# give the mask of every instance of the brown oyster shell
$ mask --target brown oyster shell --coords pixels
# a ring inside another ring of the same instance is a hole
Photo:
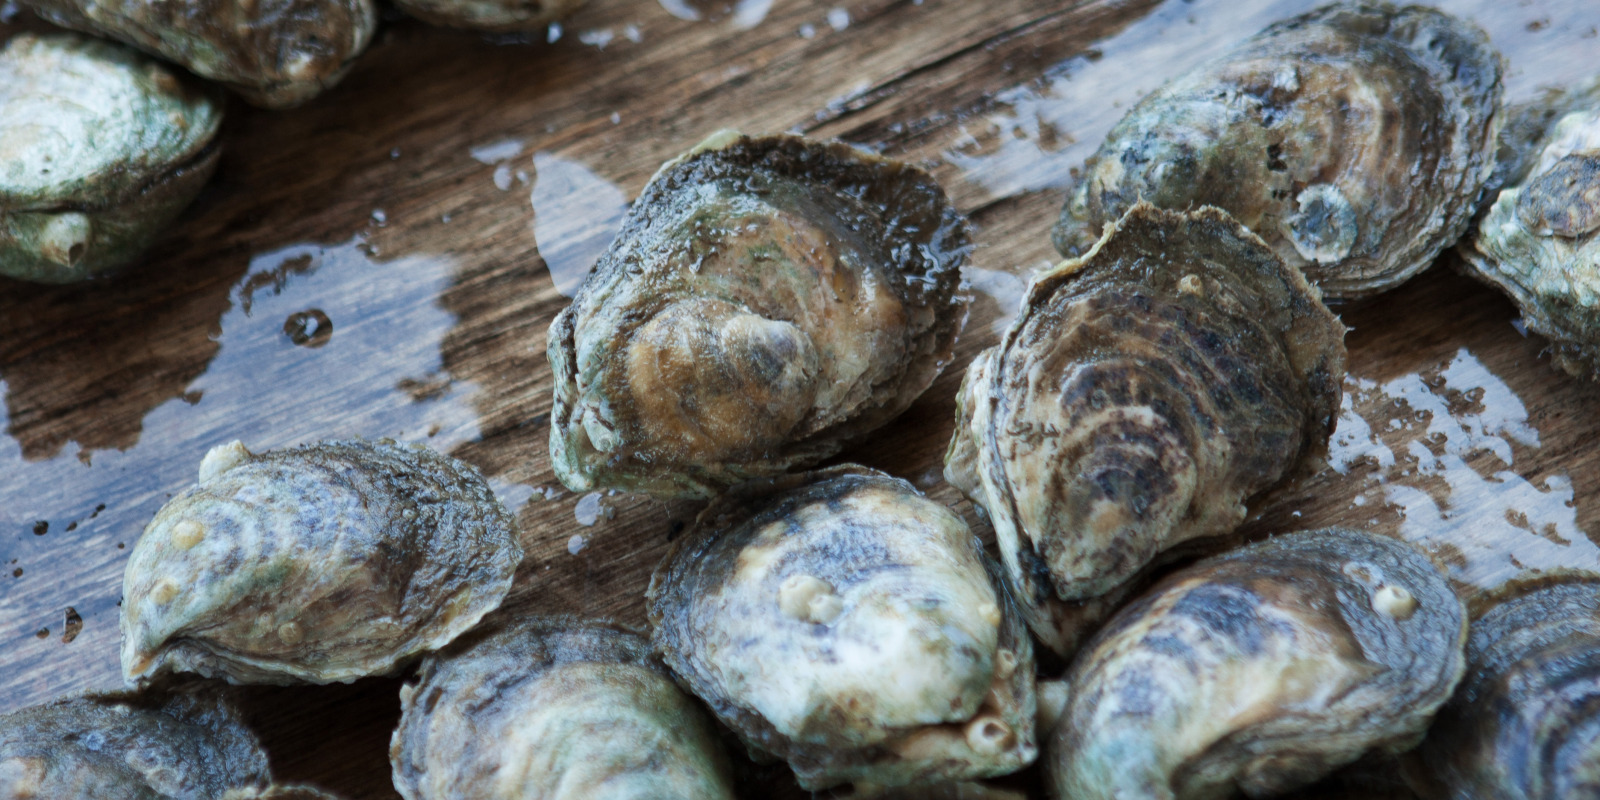
[[[1223,208],[1263,238],[1287,263],[1298,267],[1332,299],[1384,292],[1425,268],[1466,230],[1494,162],[1503,61],[1477,26],[1427,7],[1358,2],[1329,5],[1270,26],[1228,53],[1162,87],[1135,106],[1088,161],[1084,176],[1064,207],[1054,236],[1058,250],[1070,256],[1087,251],[1105,226],[1142,199],[1173,210],[1209,204]]]
[[[413,656],[442,647],[502,602],[522,555],[512,518],[474,467],[417,445],[355,441],[326,442],[252,455],[237,442],[213,449],[201,466],[201,481],[162,506],[135,546],[126,566],[121,616],[123,672],[127,681],[139,682],[168,671],[196,672],[236,683],[326,683],[391,672]]]
[[[848,782],[883,787],[970,780],[1014,772],[1034,760],[1034,661],[1026,630],[967,526],[945,507],[920,495],[909,483],[860,466],[849,465],[755,482],[732,489],[707,508],[658,567],[648,594],[655,643],[669,666],[754,752],[786,760],[804,788],[815,790]]]
[[[994,525],[1003,562],[1033,629],[1054,651],[1070,654],[1077,630],[1101,617],[1142,570],[1176,546],[1231,532],[1245,516],[1245,503],[1321,457],[1335,421],[1344,370],[1343,328],[1296,269],[1283,264],[1262,241],[1217,208],[1180,214],[1139,203],[1089,253],[1038,277],[1004,340],[974,360],[958,398],[958,422],[946,460],[946,478],[985,509]]]
[[[197,683],[174,688],[132,693],[92,694],[61,699],[0,716],[0,797],[24,800],[31,798],[95,798],[99,800],[210,800],[234,789],[248,791],[266,786],[270,776],[267,756],[232,704],[217,693],[215,687]]]
[[[548,355],[556,379],[550,447],[556,477],[575,492],[607,486],[662,496],[706,497],[744,479],[778,474],[835,454],[843,441],[872,430],[902,412],[942,371],[965,316],[965,299],[958,295],[959,269],[969,247],[966,225],[936,182],[920,169],[836,143],[820,143],[789,135],[749,137],[724,132],[662,168],[634,204],[617,239],[549,330]]]
[[[1068,672],[1069,702],[1049,741],[1045,762],[1056,796],[1078,800],[1121,798],[1221,798],[1237,792],[1250,797],[1275,796],[1309,784],[1370,751],[1397,753],[1415,745],[1462,675],[1466,613],[1444,575],[1423,554],[1401,541],[1346,528],[1281,535],[1173,573],[1134,603],[1119,611],[1084,649]]]
[[[417,678],[401,689],[402,719],[392,738],[390,756],[396,789],[408,800],[482,800],[650,798],[693,800],[732,800],[730,771],[710,719],[701,707],[679,689],[652,654],[646,638],[612,625],[559,619],[523,619],[487,635],[469,637],[424,660]]]

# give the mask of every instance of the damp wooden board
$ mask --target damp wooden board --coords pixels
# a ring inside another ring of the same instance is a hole
[[[187,214],[126,278],[86,287],[39,287],[0,281],[0,713],[75,690],[118,686],[116,620],[122,564],[144,524],[164,500],[188,484],[208,447],[237,438],[258,450],[324,438],[386,436],[425,442],[479,466],[518,515],[527,552],[507,612],[564,613],[643,622],[642,590],[669,537],[698,507],[626,495],[576,496],[557,487],[546,458],[551,379],[543,353],[546,328],[625,208],[658,165],[720,127],[836,137],[927,165],[977,226],[971,315],[950,368],[903,417],[850,448],[843,456],[905,477],[982,526],[939,473],[962,369],[998,338],[1030,271],[1054,259],[1047,235],[1073,171],[1130,103],[1166,79],[1271,21],[1313,6],[1306,0],[990,0],[744,1],[736,8],[631,0],[594,0],[557,31],[493,38],[387,17],[373,47],[338,88],[301,109],[272,113],[231,105],[220,172]],[[1251,533],[1342,523],[1407,537],[1446,559],[1464,592],[1495,585],[1529,567],[1600,566],[1600,407],[1595,388],[1555,372],[1540,340],[1520,334],[1509,302],[1456,273],[1452,255],[1393,294],[1339,309],[1348,325],[1351,377],[1329,467],[1253,511]],[[341,686],[251,690],[248,708],[283,778],[316,782],[356,799],[394,797],[385,757],[398,711],[397,678]],[[1600,9],[1589,0],[1453,0],[1442,5],[1482,23],[1509,58],[1508,97],[1527,100],[1543,86],[1571,84],[1600,62]],[[284,326],[320,311],[332,334],[297,346]],[[23,17],[0,33],[44,27]]]

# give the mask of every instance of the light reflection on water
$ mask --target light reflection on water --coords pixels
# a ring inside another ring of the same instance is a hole
[[[533,211],[533,226],[539,250],[557,290],[565,297],[573,297],[597,259],[603,254],[616,234],[630,203],[622,190],[580,162],[545,152],[538,152],[533,155],[534,176],[530,199]]]

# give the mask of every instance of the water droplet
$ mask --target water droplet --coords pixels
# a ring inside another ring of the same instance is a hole
[[[817,32],[816,27],[812,24],[806,23],[799,26],[798,34],[801,38],[809,40],[814,38]]]
[[[832,28],[836,31],[842,31],[849,27],[851,20],[848,10],[841,7],[836,7],[827,12],[827,21]]]
[[[547,42],[552,44],[558,42],[562,37],[564,30],[560,22],[553,22],[548,26],[547,33]]]
[[[567,546],[569,554],[576,555],[586,548],[587,544],[585,538],[581,535],[575,534],[569,540]]]
[[[381,209],[374,209],[371,214],[371,220],[380,227],[386,226],[388,219],[386,212]]]
[[[603,511],[601,500],[602,494],[598,492],[593,492],[581,498],[575,507],[575,519],[582,526],[592,526],[596,524]]]
[[[524,144],[521,140],[508,138],[469,149],[469,154],[472,158],[485,165],[493,165],[514,158],[523,152]]]

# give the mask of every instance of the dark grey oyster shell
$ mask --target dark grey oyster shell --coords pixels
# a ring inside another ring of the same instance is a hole
[[[1600,81],[1547,106],[1565,110],[1523,161],[1519,182],[1502,190],[1478,225],[1474,235],[1459,247],[1472,275],[1504,291],[1518,305],[1528,329],[1552,339],[1555,364],[1571,375],[1600,380]],[[1518,119],[1532,119],[1526,127],[1537,128],[1537,109]],[[1516,150],[1515,142],[1502,149]]]
[[[318,443],[255,455],[236,442],[213,449],[200,467],[200,482],[162,506],[135,546],[126,567],[121,615],[123,673],[131,683],[168,671],[194,672],[239,683],[343,682],[392,671],[413,656],[442,647],[501,604],[522,556],[513,520],[474,467],[417,445],[357,441]]]
[[[18,0],[18,5],[57,25],[120,41],[183,66],[198,76],[226,85],[254,105],[270,108],[297,106],[337,83],[369,43],[377,21],[373,0]]]
[[[1390,289],[1426,267],[1467,229],[1481,190],[1493,169],[1503,64],[1486,35],[1474,25],[1426,7],[1357,2],[1330,5],[1270,26],[1229,53],[1173,81],[1141,101],[1108,135],[1066,204],[1054,236],[1058,250],[1070,256],[1083,253],[1099,238],[1101,230],[1141,199],[1172,210],[1207,204],[1221,207],[1258,234],[1288,263],[1303,270],[1330,298],[1356,297]]]
[[[1529,587],[1487,610],[1472,624],[1466,650],[1469,669],[1454,698],[1444,707],[1418,754],[1440,782],[1437,798],[1453,800],[1553,800],[1600,797],[1600,576]]]
[[[222,116],[220,98],[187,76],[120,46],[71,34],[45,35],[17,34],[0,51],[0,276],[57,284],[109,274],[136,258],[190,202],[215,170],[219,150],[215,140]]]
[[[1191,541],[1228,534],[1245,518],[1245,501],[1266,491],[1324,453],[1341,399],[1345,330],[1297,270],[1282,263],[1260,239],[1215,207],[1181,214],[1142,203],[1133,207],[1088,254],[1037,277],[1003,342],[974,359],[958,398],[958,421],[946,460],[946,478],[986,510],[995,528],[1003,563],[1035,633],[1055,652],[1070,654],[1077,631],[1106,614],[1135,577],[1161,554]]]
[[[1033,654],[1026,630],[965,523],[945,507],[922,496],[907,482],[849,464],[812,473],[756,481],[734,488],[707,507],[657,569],[648,595],[656,645],[679,678],[756,752],[787,760],[804,788],[814,790],[849,782],[886,786],[969,780],[1016,771],[1036,758]]]
[[[396,789],[408,800],[522,800],[526,798],[732,800],[731,773],[709,715],[675,685],[642,636],[602,623],[583,623],[568,619],[523,619],[486,636],[469,637],[424,660],[417,678],[401,689],[402,719],[392,739],[390,754]]]
[[[1283,535],[1179,570],[1115,615],[1080,654],[1068,673],[1070,699],[1049,741],[1045,762],[1056,796],[1075,800],[1159,798],[1271,797],[1311,783],[1369,751],[1398,752],[1414,746],[1463,673],[1467,614],[1442,573],[1421,553],[1403,542],[1345,528]]]
[[[969,248],[966,224],[935,181],[920,169],[850,148],[786,135],[746,137],[724,132],[662,168],[635,202],[618,237],[549,331],[548,354],[555,378],[550,449],[554,472],[575,492],[605,486],[666,496],[703,497],[745,479],[776,474],[836,454],[842,441],[872,430],[902,412],[942,371],[965,316],[965,300],[958,295],[959,269]]]
[[[587,0],[395,0],[395,5],[406,13],[431,24],[479,30],[499,31],[536,30],[568,15]]]
[[[97,800],[212,800],[233,789],[252,790],[265,786],[269,779],[268,757],[231,704],[219,697],[212,688],[197,684],[171,690],[81,696],[58,700],[0,716],[0,797],[9,800],[93,798]]]

